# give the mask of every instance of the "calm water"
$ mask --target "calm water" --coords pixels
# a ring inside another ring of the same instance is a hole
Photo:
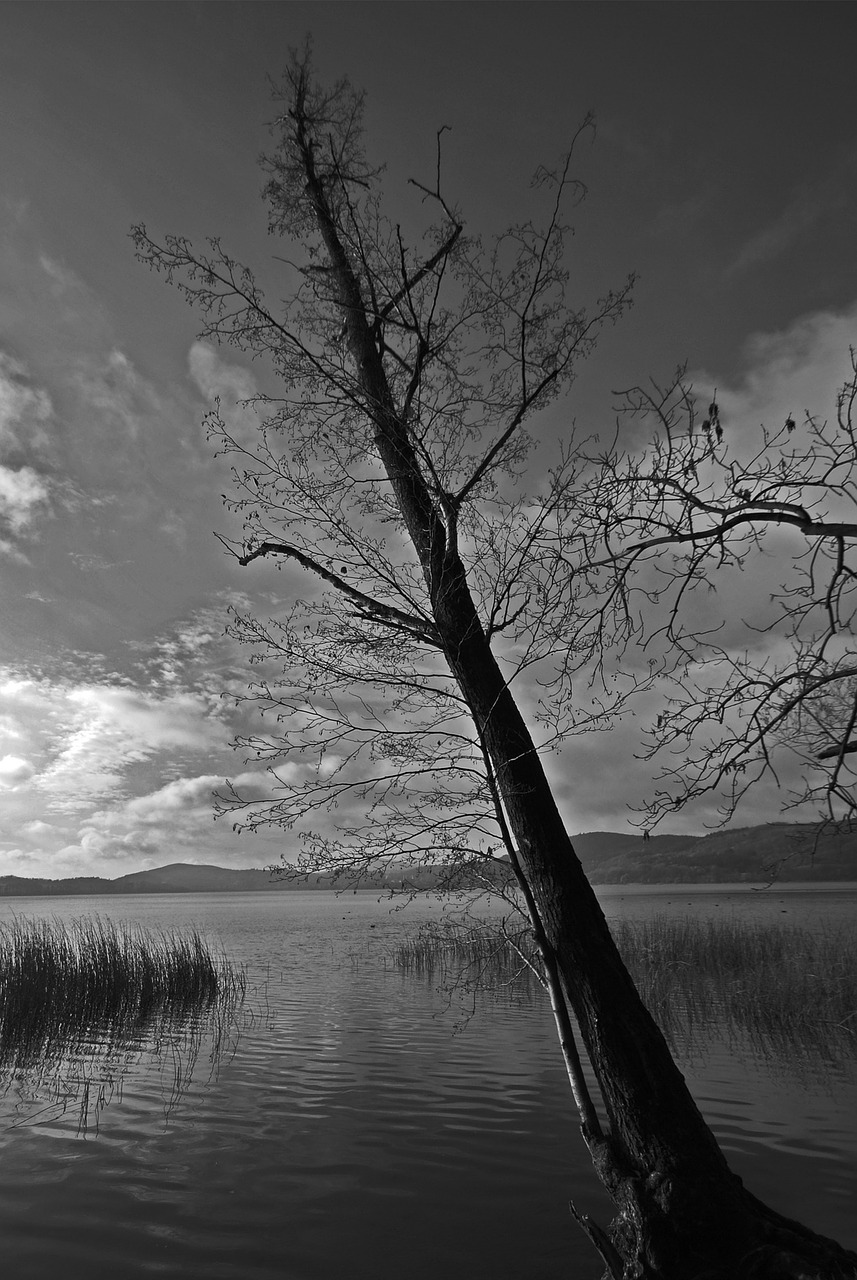
[[[97,913],[167,929],[193,924],[247,967],[252,995],[216,1068],[206,1045],[194,1064],[171,1046],[135,1057],[99,1098],[94,1066],[83,1128],[80,1091],[52,1080],[11,1081],[0,1099],[0,1225],[6,1274],[21,1280],[163,1277],[167,1280],[370,1280],[470,1280],[474,1273],[525,1280],[595,1280],[602,1268],[566,1211],[569,1197],[605,1222],[611,1216],[580,1143],[548,1011],[539,999],[485,996],[470,1019],[464,1004],[396,971],[387,960],[393,940],[443,909],[425,898],[400,912],[369,895],[270,894],[9,900],[0,903],[0,920],[13,914],[68,917]],[[696,1098],[750,1188],[781,1210],[856,1248],[857,1070],[853,1061],[823,1075],[759,1062],[745,1045],[716,1045],[685,1070]],[[777,888],[764,893],[700,887],[622,888],[601,893],[608,915],[737,913],[822,926],[855,920],[857,889],[850,887]]]

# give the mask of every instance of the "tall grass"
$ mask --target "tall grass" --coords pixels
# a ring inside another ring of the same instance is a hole
[[[857,928],[816,931],[796,925],[725,918],[716,920],[679,919],[660,916],[644,922],[615,921],[611,924],[618,946],[651,1012],[672,1042],[692,1048],[711,1033],[748,1039],[759,1053],[780,1057],[797,1054],[834,1061],[857,1053]]]
[[[646,921],[613,920],[611,927],[620,950],[642,996],[673,1048],[690,1058],[717,1037],[749,1042],[754,1052],[781,1060],[837,1061],[857,1053],[857,929],[817,932],[797,926],[729,918],[712,920],[658,916]],[[463,924],[433,921],[395,949],[393,960],[402,971],[450,986],[537,991],[540,966],[530,931],[493,921]]]
[[[526,926],[495,921],[470,920],[466,923],[455,920],[427,921],[416,934],[399,942],[393,953],[394,962],[402,971],[431,982],[455,983],[464,988],[507,989],[511,991],[530,991],[541,986],[541,967],[531,930]]]
[[[168,1035],[204,1017],[222,1018],[243,999],[245,978],[224,959],[215,957],[199,933],[157,933],[96,918],[82,918],[66,924],[56,920],[18,919],[0,924],[0,1071],[23,1070],[61,1060],[85,1047],[138,1048],[146,1038]]]

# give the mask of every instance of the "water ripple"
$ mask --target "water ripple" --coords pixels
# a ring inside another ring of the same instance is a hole
[[[186,1070],[169,1057],[140,1059],[103,1099],[95,1123],[80,1131],[72,1100],[47,1097],[21,1083],[0,1099],[0,1216],[6,1273],[18,1280],[145,1280],[325,1280],[341,1275],[350,1280],[470,1280],[474,1273],[531,1280],[596,1280],[601,1267],[566,1212],[570,1196],[603,1221],[611,1215],[581,1144],[547,1008],[536,1000],[485,999],[476,1009],[402,975],[387,963],[392,938],[414,924],[363,895],[340,902],[328,895],[212,895],[206,898],[110,900],[109,909],[158,926],[181,927],[183,912],[250,967],[250,997],[226,1054],[205,1043]],[[857,1161],[851,1134],[857,1106],[857,1081],[843,1072],[823,1090],[775,1077],[749,1053],[736,1068],[735,1045],[723,1044],[685,1068],[689,1082],[737,1168],[754,1190],[783,1210],[857,1246],[849,1211]]]

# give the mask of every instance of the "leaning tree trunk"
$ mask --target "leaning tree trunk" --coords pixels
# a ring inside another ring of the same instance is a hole
[[[295,143],[302,157],[307,193],[321,234],[363,409],[372,426],[374,443],[425,576],[440,642],[488,750],[518,856],[603,1098],[609,1127],[606,1134],[583,1128],[596,1171],[618,1210],[610,1230],[625,1280],[750,1280],[851,1280],[857,1276],[857,1255],[778,1215],[751,1196],[730,1168],[695,1104],[659,1030],[642,1001],[620,957],[599,904],[575,854],[530,735],[494,657],[475,608],[457,546],[454,505],[441,506],[423,478],[406,421],[400,417],[385,374],[382,352],[324,185],[317,176],[313,143],[300,110],[295,110]]]
[[[837,1280],[857,1276],[857,1255],[779,1215],[752,1196],[732,1171],[698,1109],[660,1031],[642,1001],[619,954],[599,904],[575,854],[530,735],[493,656],[478,618],[459,562],[447,562],[443,585],[434,595],[435,614],[451,667],[477,719],[488,749],[519,858],[601,1093],[609,1125],[606,1135],[583,1131],[598,1175],[619,1210],[610,1231],[628,1277],[693,1280],[703,1276],[734,1280],[741,1276]]]

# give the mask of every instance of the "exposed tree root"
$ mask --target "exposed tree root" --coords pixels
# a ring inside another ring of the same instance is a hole
[[[607,1234],[590,1216],[578,1210],[573,1201],[569,1201],[569,1209],[572,1216],[590,1240],[594,1247],[601,1257],[607,1268],[605,1275],[605,1280],[623,1280],[625,1269],[624,1261]]]
[[[653,1199],[642,1193],[639,1179],[623,1179],[614,1184],[613,1194],[621,1209],[607,1232],[570,1204],[571,1212],[592,1243],[607,1268],[602,1280],[857,1280],[857,1254],[774,1212],[746,1191],[736,1175],[733,1185],[704,1191],[701,1196],[662,1194]]]

